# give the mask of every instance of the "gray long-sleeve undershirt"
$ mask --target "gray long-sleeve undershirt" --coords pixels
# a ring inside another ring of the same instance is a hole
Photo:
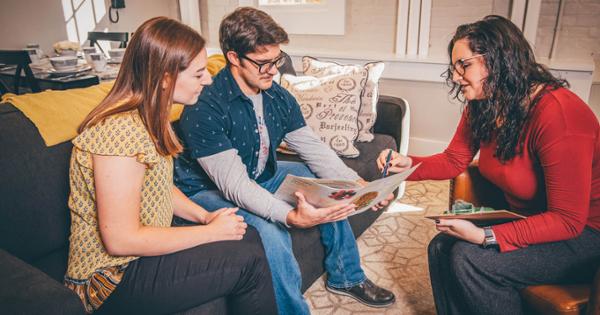
[[[356,172],[344,164],[344,163],[330,147],[321,141],[315,133],[309,126],[305,126],[287,134],[284,138],[290,149],[298,153],[299,157],[303,160],[315,175],[320,178],[344,179],[349,180],[357,180],[361,178]]]
[[[218,188],[225,198],[231,201],[240,207],[269,220],[280,222],[287,225],[286,219],[288,214],[295,207],[276,198],[247,175],[246,167],[235,149],[231,149],[210,156],[199,158],[198,162]],[[314,174],[322,178],[331,178],[355,180],[361,179],[357,173],[345,165],[335,153],[317,137],[310,127],[305,126],[287,134],[285,140],[290,148],[299,153],[300,158],[304,161]]]

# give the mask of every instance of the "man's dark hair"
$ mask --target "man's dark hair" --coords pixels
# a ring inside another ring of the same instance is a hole
[[[504,17],[492,15],[473,23],[460,25],[448,46],[448,54],[452,63],[452,52],[454,45],[458,40],[465,39],[469,40],[469,48],[475,54],[482,54],[489,74],[483,85],[485,99],[466,102],[460,98],[461,89],[460,84],[452,81],[452,74],[449,70],[445,74],[446,80],[451,88],[450,93],[457,99],[466,103],[467,116],[472,135],[472,149],[479,149],[480,142],[489,143],[495,134],[496,142],[495,155],[501,161],[505,162],[522,153],[524,142],[524,131],[530,113],[544,93],[540,93],[533,99],[529,98],[539,84],[554,89],[561,87],[569,87],[565,80],[554,77],[545,66],[536,62],[533,51],[523,34],[516,25]]]
[[[268,14],[260,10],[250,7],[242,7],[237,9],[222,20],[219,31],[219,38],[222,51],[225,55],[229,51],[233,51],[242,56],[248,53],[255,52],[258,46],[284,44],[289,42],[288,35],[283,28],[276,23]]]

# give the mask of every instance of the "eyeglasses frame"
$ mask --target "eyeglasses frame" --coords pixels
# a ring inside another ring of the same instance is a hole
[[[280,55],[275,60],[267,62],[261,63],[258,62],[250,58],[245,55],[239,55],[240,60],[241,59],[245,59],[249,61],[257,67],[260,74],[265,74],[269,72],[274,66],[278,69],[285,64],[285,58],[287,55],[285,52],[281,51]],[[264,66],[265,66],[268,65],[268,67],[263,72]],[[280,63],[279,65],[277,64]]]
[[[448,70],[451,76],[455,71],[461,77],[465,75],[466,71],[464,67],[464,62],[478,57],[485,56],[485,53],[481,54],[478,54],[464,58],[458,59],[455,63],[450,65],[448,69]],[[462,71],[458,71],[456,67],[457,64],[461,64],[460,69],[461,67]]]

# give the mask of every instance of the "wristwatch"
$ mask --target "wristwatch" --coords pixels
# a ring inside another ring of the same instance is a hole
[[[491,227],[489,226],[483,228],[484,232],[484,240],[482,244],[482,245],[484,248],[488,248],[493,246],[497,246],[498,244],[493,231]]]

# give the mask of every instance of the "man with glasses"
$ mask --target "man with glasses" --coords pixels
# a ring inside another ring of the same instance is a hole
[[[306,124],[294,97],[272,80],[279,67],[283,66],[286,56],[280,49],[280,44],[289,42],[287,33],[264,12],[251,8],[239,8],[223,19],[220,28],[220,43],[227,60],[227,66],[215,77],[212,85],[204,90],[197,104],[185,108],[180,120],[180,134],[186,149],[175,162],[175,181],[178,187],[194,201],[210,211],[225,207],[240,207],[238,213],[250,225],[258,230],[270,265],[280,314],[309,314],[308,306],[301,293],[301,273],[293,252],[288,227],[306,228],[316,226],[320,229],[322,242],[326,250],[324,265],[328,274],[327,289],[332,292],[352,297],[364,304],[374,307],[386,307],[395,301],[393,293],[377,286],[367,279],[360,265],[360,259],[355,239],[346,217],[355,209],[353,204],[323,208],[316,208],[306,202],[303,196],[299,193],[297,208],[272,196],[287,174],[352,179],[366,184],[356,173],[345,165],[329,147],[322,142]],[[305,163],[277,161],[275,149],[284,139],[299,155]]]

